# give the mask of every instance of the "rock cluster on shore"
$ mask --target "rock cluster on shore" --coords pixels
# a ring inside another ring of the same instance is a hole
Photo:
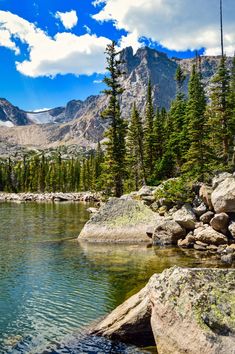
[[[198,192],[193,202],[184,204],[179,202],[175,205],[163,198],[159,199],[156,198],[156,191],[162,188],[163,184],[157,187],[152,187],[144,186],[140,191],[125,195],[120,198],[112,198],[87,222],[78,239],[93,242],[137,242],[143,241],[150,242],[154,245],[177,245],[182,248],[192,248],[198,251],[205,251],[219,256],[223,262],[228,263],[235,261],[235,176],[228,173],[220,173],[213,178],[212,185],[207,185],[203,184],[198,187]]]
[[[187,203],[177,209],[175,205],[171,210],[166,205],[164,215],[155,226],[152,233],[153,244],[158,245],[163,245],[176,244],[180,247],[185,248],[193,248],[198,251],[206,251],[210,253],[216,253],[220,256],[222,261],[228,263],[235,261],[235,177],[231,174],[227,173],[223,173],[216,176],[212,181],[212,185],[201,185],[199,192],[192,204]]]
[[[83,192],[73,193],[75,192],[67,193],[58,192],[54,193],[6,193],[2,192],[1,194],[0,192],[0,201],[26,202],[30,201],[37,202],[44,202],[48,201],[52,202],[75,201],[73,202],[79,201],[83,201],[87,202],[92,201],[100,201],[101,197],[98,193],[84,192]]]
[[[160,274],[153,275],[146,286],[138,293],[130,298],[116,309],[102,321],[89,331],[93,334],[103,336],[126,343],[130,343],[140,346],[152,345],[155,340],[159,354],[170,354],[183,353],[196,354],[200,353],[213,354],[220,353],[235,354],[235,270],[215,269],[190,269],[173,267]]]

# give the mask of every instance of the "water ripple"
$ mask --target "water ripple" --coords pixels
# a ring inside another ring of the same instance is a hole
[[[176,249],[147,249],[147,247],[79,244],[70,238],[76,237],[89,216],[85,205],[77,203],[56,204],[44,203],[38,204],[30,203],[20,204],[0,203],[0,353],[18,354],[29,353],[33,354],[60,353],[122,353],[140,353],[134,349],[93,338],[79,339],[75,334],[66,342],[65,337],[78,332],[81,328],[97,319],[112,310],[134,292],[138,291],[145,283],[151,275],[175,264],[191,266],[215,266],[214,260],[207,261],[193,258]]]

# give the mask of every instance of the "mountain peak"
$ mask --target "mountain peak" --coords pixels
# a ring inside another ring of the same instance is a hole
[[[12,105],[4,98],[0,98],[0,125],[2,120],[4,126],[9,126],[10,122],[15,125],[27,125],[31,124],[31,127],[15,127],[8,129],[0,130],[1,138],[5,134],[12,143],[29,145],[39,147],[50,146],[79,144],[82,147],[92,147],[97,141],[102,140],[104,131],[108,123],[100,118],[100,112],[104,110],[107,105],[108,98],[103,95],[89,96],[85,101],[76,100],[72,100],[64,107],[58,107],[45,112],[25,112]],[[123,117],[129,119],[134,101],[143,119],[145,108],[148,82],[151,78],[153,99],[154,107],[164,107],[168,110],[172,101],[175,97],[176,92],[175,73],[179,62],[188,77],[195,59],[184,59],[180,60],[169,58],[166,54],[147,47],[139,48],[134,55],[132,47],[127,47],[120,54],[120,58],[123,62],[121,69],[125,74],[119,79],[124,91],[120,99],[121,111]],[[202,57],[201,65],[204,82],[208,92],[211,77],[214,75],[220,61],[220,57]],[[227,58],[228,67],[231,67],[232,62],[232,58]],[[41,123],[58,123],[53,126],[50,124],[46,125]],[[186,79],[185,93],[187,89],[187,81]],[[32,123],[38,124],[33,126]]]

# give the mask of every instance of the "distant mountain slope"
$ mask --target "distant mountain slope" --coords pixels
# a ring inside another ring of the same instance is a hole
[[[70,101],[65,107],[60,107],[42,112],[25,112],[14,106],[4,99],[0,99],[0,125],[4,125],[0,129],[0,139],[9,143],[39,148],[78,144],[85,148],[94,147],[98,140],[102,139],[107,123],[100,118],[100,112],[104,109],[108,102],[106,97],[101,95],[87,97],[86,101],[74,100]],[[174,78],[177,66],[179,62],[188,76],[195,59],[179,59],[175,58],[169,59],[166,54],[157,51],[148,47],[140,48],[134,55],[132,47],[128,47],[122,51],[121,58],[124,62],[121,69],[124,73],[121,79],[121,83],[125,90],[121,98],[121,109],[123,117],[129,119],[133,102],[135,101],[138,108],[142,114],[144,113],[147,87],[150,78],[153,88],[153,97],[155,108],[156,106],[169,108],[172,100],[175,98],[176,90],[176,86]],[[216,71],[221,57],[201,57],[201,64],[202,72],[207,91],[209,90],[210,80]],[[228,66],[230,67],[232,63],[232,59],[228,58]],[[185,92],[187,91],[187,81],[186,79]],[[14,125],[14,127],[9,128],[7,127]]]
[[[0,124],[3,125],[7,126],[20,125],[25,125],[29,123],[27,117],[26,113],[21,110],[17,107],[13,106],[10,102],[3,98],[0,98]]]

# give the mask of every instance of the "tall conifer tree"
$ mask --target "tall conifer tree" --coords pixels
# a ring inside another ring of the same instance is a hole
[[[205,155],[209,152],[205,148],[206,122],[205,114],[206,106],[206,98],[202,81],[201,73],[197,71],[194,64],[192,71],[189,83],[189,95],[186,108],[187,125],[186,129],[189,143],[189,147],[185,155],[185,159],[186,161],[183,166],[182,170],[191,174],[195,178],[202,178],[205,171]]]
[[[233,134],[234,136],[230,99],[230,77],[229,72],[226,66],[226,58],[224,55],[221,60],[216,74],[212,80],[212,86],[210,98],[211,98],[211,103],[209,111],[210,121],[211,140],[213,145],[214,150],[214,154],[218,161],[220,161],[223,166],[227,166],[229,163],[229,159],[231,155],[231,148],[233,145]]]
[[[171,128],[170,134],[168,138],[167,149],[167,154],[172,156],[172,157],[175,161],[175,165],[176,171],[179,171],[182,163],[182,157],[184,153],[186,140],[184,127],[185,121],[186,99],[183,90],[183,85],[185,80],[185,76],[180,66],[178,66],[175,77],[177,86],[177,92],[176,99],[172,103],[169,114],[169,119],[168,123]]]
[[[127,124],[126,123],[121,116],[119,101],[119,97],[123,90],[120,84],[119,79],[121,73],[119,68],[121,63],[118,58],[119,54],[115,49],[116,44],[113,40],[112,43],[107,46],[106,51],[107,69],[110,75],[110,76],[104,78],[104,82],[109,88],[103,91],[109,98],[109,103],[107,108],[102,113],[102,117],[109,120],[110,125],[105,135],[107,139],[106,146],[106,150],[103,167],[104,167],[103,173],[104,181],[107,187],[111,189],[114,188],[114,193],[116,197],[120,197],[123,193],[123,184],[126,173],[126,153],[125,140]]]
[[[145,173],[144,160],[143,145],[143,141],[144,135],[142,122],[138,111],[136,107],[135,102],[132,111],[131,120],[128,128],[127,141],[127,157],[129,172],[129,181],[131,182],[130,187],[136,190],[142,186],[142,184],[145,184]]]
[[[151,179],[154,169],[155,156],[154,153],[154,130],[153,132],[154,126],[154,111],[152,93],[152,85],[150,80],[149,79],[147,93],[147,98],[145,114],[145,118],[144,137],[144,144],[145,166],[145,170],[148,175],[148,179]]]

